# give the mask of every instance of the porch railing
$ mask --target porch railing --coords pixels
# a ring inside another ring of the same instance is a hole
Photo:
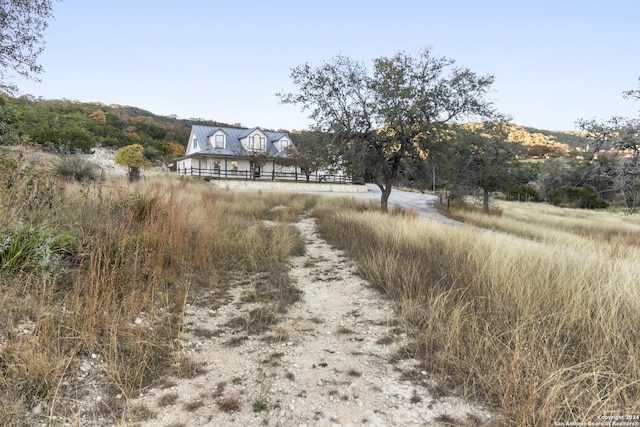
[[[290,180],[300,182],[307,182],[307,176],[305,173],[297,172],[282,172],[272,171],[266,172],[246,170],[226,169],[219,168],[209,169],[195,167],[178,168],[177,171],[180,175],[184,175],[215,179],[233,179],[256,180]],[[345,184],[353,183],[350,177],[343,175],[329,174],[316,171],[309,175],[309,182],[321,182]]]

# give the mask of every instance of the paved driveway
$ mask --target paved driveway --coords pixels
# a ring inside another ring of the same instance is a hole
[[[435,205],[439,197],[435,195],[404,191],[393,189],[390,195],[389,202],[389,207],[396,205],[407,208],[413,208],[419,213],[420,217],[435,220],[443,223],[457,225],[462,225],[462,223],[446,217],[437,212]],[[375,200],[379,203],[381,196],[381,190],[375,184],[367,184],[368,191],[355,193],[339,193],[333,192],[332,195],[341,195],[345,197],[364,198]]]

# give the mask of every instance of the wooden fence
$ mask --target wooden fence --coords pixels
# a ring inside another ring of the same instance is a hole
[[[220,168],[208,169],[193,167],[188,168],[178,168],[177,171],[180,175],[184,175],[215,179],[233,179],[256,180],[285,180],[301,182],[307,182],[307,175],[299,172],[280,172],[274,171],[268,172],[264,172],[248,170],[224,169]],[[322,182],[346,184],[351,184],[352,181],[350,177],[343,175],[328,174],[316,171],[309,175],[309,182]]]

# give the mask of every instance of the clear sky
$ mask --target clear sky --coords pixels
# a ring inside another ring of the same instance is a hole
[[[622,91],[640,88],[640,1],[636,0],[305,0],[107,0],[65,0],[54,5],[55,18],[46,33],[46,49],[39,59],[45,70],[40,83],[14,78],[21,92],[48,99],[64,99],[136,106],[161,115],[175,114],[181,118],[197,117],[252,127],[303,129],[312,123],[298,107],[280,104],[275,92],[294,90],[289,75],[291,68],[306,62],[316,66],[340,53],[371,65],[374,58],[392,55],[402,49],[411,54],[428,45],[434,54],[454,59],[460,65],[481,74],[493,74],[496,80],[490,97],[500,111],[511,116],[516,124],[554,130],[572,130],[577,119],[605,119],[612,115],[639,116],[640,102],[622,99]]]

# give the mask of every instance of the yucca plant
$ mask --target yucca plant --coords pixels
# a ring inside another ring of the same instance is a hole
[[[50,267],[64,253],[69,253],[71,244],[75,240],[73,236],[63,233],[55,235],[41,226],[37,227],[27,223],[17,223],[14,228],[1,232],[2,240],[0,247],[0,270],[9,271],[20,269],[27,270]]]

